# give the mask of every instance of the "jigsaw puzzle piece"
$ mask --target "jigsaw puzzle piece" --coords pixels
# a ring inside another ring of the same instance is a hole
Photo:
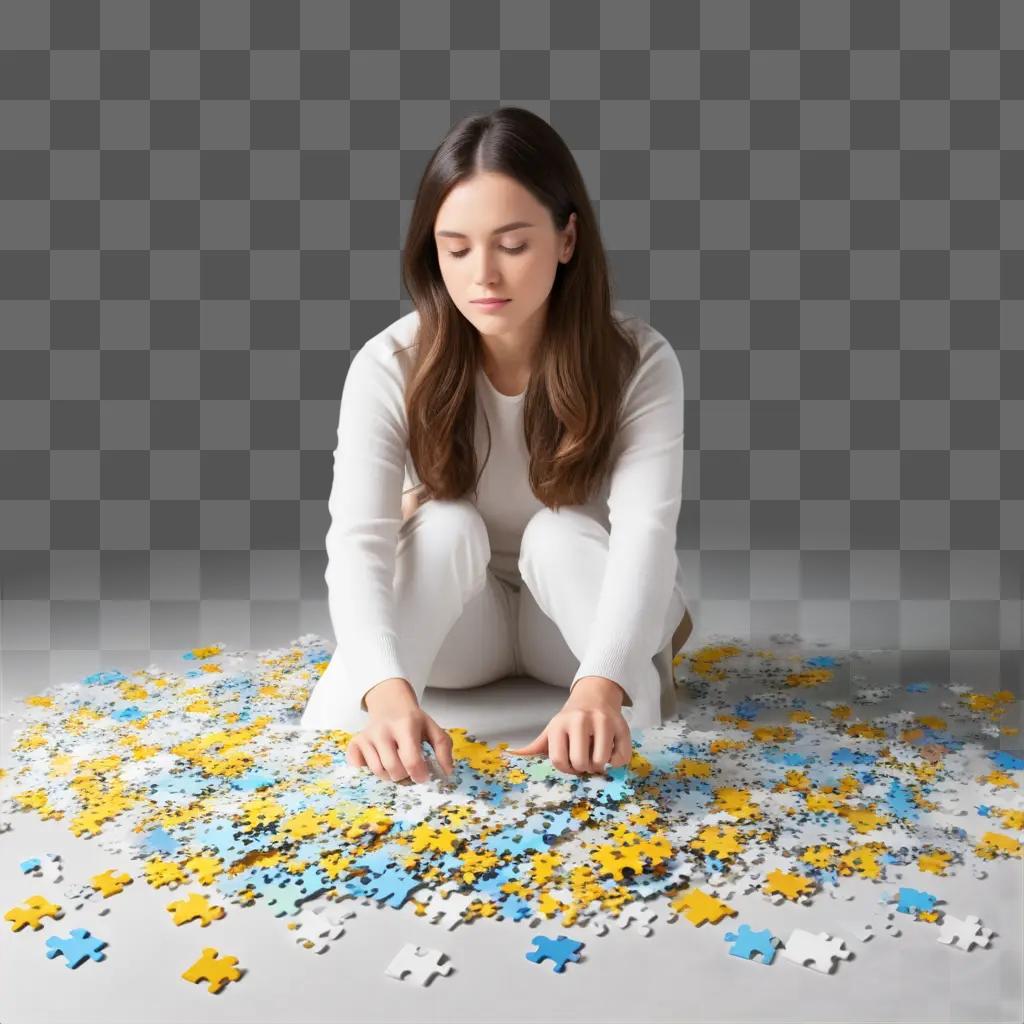
[[[838,959],[851,959],[854,953],[846,948],[842,939],[832,937],[825,932],[813,934],[802,929],[794,929],[784,947],[779,951],[781,956],[800,966],[808,966],[822,973],[831,973]]]
[[[210,922],[224,917],[225,912],[223,907],[210,904],[209,899],[205,894],[197,893],[190,893],[186,899],[170,902],[165,909],[172,913],[176,927],[199,918],[203,927],[208,926]]]
[[[553,970],[558,973],[563,973],[568,962],[580,962],[579,950],[583,948],[584,943],[561,935],[556,939],[541,935],[532,939],[535,949],[524,954],[527,959],[537,964],[547,959],[553,960]]]
[[[48,959],[52,959],[61,954],[66,957],[66,968],[75,969],[86,960],[91,959],[98,962],[105,959],[105,954],[99,951],[106,946],[106,942],[93,936],[85,929],[78,928],[72,930],[69,937],[52,936],[47,939],[46,944],[48,948],[46,955]]]
[[[760,962],[765,965],[769,965],[773,962],[777,945],[780,940],[772,935],[770,928],[755,932],[745,923],[739,926],[737,933],[727,932],[724,936],[725,940],[733,943],[729,951],[731,955],[750,960],[754,959],[755,954],[760,954]]]
[[[37,878],[44,878],[50,882],[60,882],[62,878],[61,869],[62,859],[59,854],[45,853],[43,859],[36,857],[20,862],[19,867],[23,874],[30,875]]]
[[[448,930],[452,930],[465,921],[465,913],[476,898],[475,894],[471,892],[461,892],[443,888],[432,892],[428,900],[426,914],[430,923],[435,924],[444,918],[444,927]]]
[[[937,899],[935,895],[908,887],[901,887],[898,891],[898,903],[897,910],[902,913],[909,914],[926,913],[931,912]]]
[[[717,924],[724,916],[736,916],[737,910],[698,888],[691,888],[670,902],[670,908],[677,913],[681,913],[694,925],[699,926],[708,921]]]
[[[113,868],[93,876],[90,880],[92,886],[106,898],[116,894],[120,894],[126,886],[133,883],[133,879],[127,874],[115,874]]]
[[[62,859],[59,854],[45,853],[42,863],[42,875],[48,882],[55,883],[59,882],[63,880],[62,869]]]
[[[59,919],[63,916],[60,905],[53,904],[40,895],[33,895],[24,900],[25,906],[12,908],[5,913],[4,919],[12,923],[12,931],[17,932],[28,924],[35,930],[42,928],[41,919],[48,916],[54,919]]]
[[[400,909],[411,893],[421,887],[423,883],[421,879],[399,867],[391,867],[365,884],[364,889],[365,894],[372,894],[377,902],[387,901],[387,905],[395,909]]]
[[[229,981],[238,981],[244,972],[234,966],[238,963],[237,958],[230,956],[221,956],[215,948],[208,947],[203,949],[202,956],[180,976],[190,982],[208,981],[208,991],[215,994],[221,991]]]
[[[327,951],[331,941],[336,939],[345,931],[342,925],[334,926],[328,921],[323,920],[316,912],[307,909],[301,911],[296,922],[288,922],[287,927],[294,932],[293,937],[304,948],[319,954]]]
[[[943,919],[937,941],[954,946],[965,951],[971,951],[974,945],[988,947],[993,931],[980,926],[980,919],[974,915],[969,915],[964,919],[960,919],[946,913]]]
[[[419,946],[413,943],[406,943],[385,969],[385,974],[397,980],[403,980],[407,974],[409,979],[423,986],[427,986],[436,974],[447,975],[454,969],[450,962],[440,963],[445,954],[438,950]]]

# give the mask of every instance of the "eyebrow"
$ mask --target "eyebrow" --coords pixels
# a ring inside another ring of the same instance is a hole
[[[497,228],[492,231],[492,235],[523,227],[530,227],[535,226],[529,222],[521,221],[516,221],[504,225]],[[460,232],[448,230],[441,230],[436,232],[436,236],[442,236],[463,238],[467,238],[468,236]]]

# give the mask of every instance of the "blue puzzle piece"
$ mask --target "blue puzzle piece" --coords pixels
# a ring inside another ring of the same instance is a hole
[[[197,828],[194,833],[194,840],[200,850],[207,847],[224,858],[233,860],[244,855],[248,841],[235,835],[235,827],[223,821],[218,822],[203,825]]]
[[[392,867],[377,877],[370,879],[365,879],[359,887],[362,891],[358,895],[373,895],[378,902],[386,900],[388,905],[394,909],[401,909],[410,893],[425,884],[421,879],[398,867]],[[354,893],[351,881],[345,884]]]
[[[399,851],[397,847],[386,846],[357,857],[350,866],[351,869],[367,868],[374,876],[384,873],[395,864]]]
[[[535,813],[528,818],[524,827],[553,839],[560,837],[566,830],[575,831],[579,826],[569,810],[556,813]]]
[[[855,751],[846,746],[835,749],[832,753],[831,758],[832,763],[837,764],[868,764],[873,763],[877,760],[876,755],[868,752],[860,751]]]
[[[762,707],[760,703],[751,698],[747,698],[736,705],[733,712],[739,717],[749,721],[755,720]]]
[[[252,769],[236,780],[229,780],[230,784],[237,789],[246,791],[261,788],[272,785],[278,781],[277,777],[263,771]]]
[[[126,679],[123,673],[117,670],[110,670],[106,671],[100,671],[85,677],[82,681],[83,685],[87,686],[112,684]]]
[[[931,911],[937,899],[936,895],[906,887],[901,887],[898,891],[898,911],[904,913],[915,913],[919,911]]]
[[[557,940],[543,935],[534,937],[532,941],[536,949],[525,954],[525,958],[537,964],[548,958],[554,962],[553,970],[558,973],[564,972],[566,963],[571,962],[579,962],[580,958],[578,951],[583,948],[584,942],[575,941],[563,935],[559,936]]]
[[[164,773],[155,777],[149,785],[151,792],[158,797],[167,794],[181,794],[195,796],[210,788],[210,779],[197,770],[188,772]]]
[[[273,909],[275,916],[280,917],[286,914],[295,915],[301,911],[303,902],[321,893],[328,887],[324,882],[319,870],[315,865],[310,865],[300,876],[281,869],[264,870],[251,887],[262,896],[265,904]]]
[[[501,894],[502,898],[499,912],[502,919],[517,921],[534,916],[534,910],[530,903],[515,894]]]
[[[729,951],[731,955],[749,960],[753,959],[754,954],[760,953],[760,962],[764,965],[770,965],[773,961],[775,954],[775,947],[779,943],[779,939],[773,936],[769,928],[755,932],[745,923],[739,926],[737,933],[727,932],[724,936],[724,940],[733,943]]]
[[[548,845],[541,834],[527,831],[520,826],[512,826],[490,836],[484,840],[484,844],[500,855],[507,856],[512,855],[519,857],[529,852],[543,852],[548,849]]]
[[[145,712],[133,705],[119,710],[112,713],[111,717],[116,720],[121,721],[135,721],[145,717]]]
[[[105,959],[105,954],[99,951],[108,944],[104,941],[92,936],[88,931],[80,928],[72,930],[70,937],[51,936],[46,942],[48,949],[46,955],[50,960],[62,953],[66,959],[66,967],[72,969],[76,968],[87,959],[92,959],[98,962]]]
[[[177,851],[181,844],[169,833],[161,827],[157,827],[147,834],[144,843],[146,848],[155,852],[172,854]]]
[[[1006,770],[1019,770],[1024,769],[1024,758],[1014,754],[1009,751],[990,751],[987,756],[1000,768]]]
[[[888,792],[884,801],[885,805],[889,807],[894,817],[915,820],[920,817],[920,812],[914,803],[912,791],[896,779],[890,779]]]

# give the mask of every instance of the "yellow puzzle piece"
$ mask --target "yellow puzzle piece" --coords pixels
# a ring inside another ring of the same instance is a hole
[[[230,956],[220,956],[216,948],[208,947],[203,949],[202,956],[180,976],[184,979],[193,983],[205,980],[209,982],[207,991],[216,994],[230,981],[238,981],[243,972],[235,967],[238,962],[237,958]]]
[[[225,912],[222,906],[211,905],[207,896],[199,893],[190,893],[187,899],[175,901],[167,905],[166,909],[172,913],[175,925],[178,926],[196,919],[201,919],[202,926],[206,927],[211,921],[222,918]]]
[[[34,930],[38,930],[42,927],[41,918],[48,916],[55,919],[61,918],[62,914],[60,906],[52,904],[40,895],[33,895],[25,900],[26,907],[14,907],[5,913],[4,919],[12,922],[12,931],[17,932],[27,925],[31,925]]]
[[[104,898],[121,893],[126,885],[132,884],[133,880],[129,875],[123,873],[115,875],[112,868],[102,873],[91,877],[90,882],[92,886],[103,894]]]

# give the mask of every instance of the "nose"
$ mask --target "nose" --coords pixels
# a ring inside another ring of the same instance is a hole
[[[481,258],[481,262],[478,267],[477,273],[474,275],[477,289],[482,290],[493,288],[496,281],[494,270],[494,264],[486,252]]]

